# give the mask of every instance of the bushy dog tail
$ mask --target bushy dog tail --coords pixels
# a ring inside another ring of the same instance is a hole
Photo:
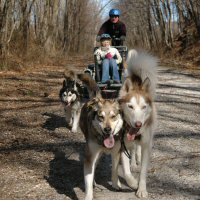
[[[74,71],[66,69],[64,72],[64,76],[66,80],[76,81],[75,80],[77,79],[76,74]]]
[[[72,90],[72,87],[75,91],[79,90],[77,88],[77,75],[74,71],[67,69],[64,71],[64,76],[65,80],[63,82],[63,86],[66,87],[71,88]]]
[[[157,81],[157,74],[158,58],[155,57],[148,53],[144,51],[137,51],[134,49],[130,49],[132,50],[129,50],[126,62],[127,63],[128,73],[130,77],[135,76],[135,75],[141,78],[142,82],[147,78],[149,78],[150,82],[150,91],[153,96],[154,97],[155,97],[155,93]]]
[[[100,90],[96,82],[95,81],[89,74],[85,73],[86,74],[77,74],[77,78],[83,82],[83,83],[87,88],[89,95],[90,99],[91,99],[97,96],[101,96]]]

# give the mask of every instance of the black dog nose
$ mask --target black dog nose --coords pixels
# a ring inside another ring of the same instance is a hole
[[[111,132],[111,128],[109,127],[105,127],[104,130],[106,133],[110,133]]]

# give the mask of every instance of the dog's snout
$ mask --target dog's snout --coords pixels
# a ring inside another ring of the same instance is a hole
[[[140,121],[136,121],[135,124],[136,129],[137,128],[141,128],[142,124]]]
[[[111,132],[111,128],[109,127],[105,127],[104,130],[106,133],[110,133]]]

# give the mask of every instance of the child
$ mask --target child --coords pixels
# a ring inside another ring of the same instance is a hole
[[[109,34],[102,34],[100,40],[101,45],[94,53],[96,56],[98,64],[102,64],[102,78],[101,82],[104,83],[110,83],[110,75],[109,73],[111,70],[112,74],[112,78],[115,84],[116,83],[120,83],[120,79],[119,75],[118,68],[117,64],[120,64],[122,61],[121,55],[117,49],[110,46],[111,44],[111,38]]]

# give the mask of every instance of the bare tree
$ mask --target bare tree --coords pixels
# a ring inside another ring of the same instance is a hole
[[[96,0],[34,0],[0,0],[0,56],[6,57],[10,54],[18,52],[22,57],[31,54],[34,49],[37,54],[56,55],[56,52],[60,53],[64,52],[65,54],[90,51],[91,52],[95,43],[95,39],[98,29],[102,22],[101,13],[107,6],[112,4],[118,7],[122,10],[121,20],[126,22],[127,30],[128,34],[126,43],[130,46],[141,46],[148,49],[173,48],[174,38],[177,32],[182,33],[185,27],[193,23],[200,38],[200,4],[198,0],[149,0],[145,1],[141,0],[127,0],[119,1],[107,0],[103,6],[100,1]],[[176,25],[179,28],[175,29]]]

